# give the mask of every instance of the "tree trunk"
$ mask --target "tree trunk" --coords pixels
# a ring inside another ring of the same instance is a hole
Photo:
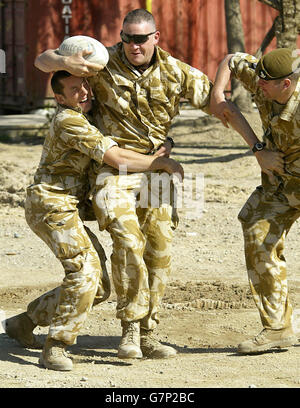
[[[226,32],[227,30],[227,41],[228,53],[245,52],[244,40],[244,36],[241,16],[240,9],[240,4],[239,0],[225,0]],[[237,80],[233,79],[231,83],[231,87],[232,91],[231,99],[238,107],[241,111],[248,112],[252,110],[251,98],[247,91],[243,87]]]
[[[299,0],[257,0],[279,11],[279,14],[274,21],[272,28],[268,34],[273,30],[274,34],[276,36],[277,44],[277,48],[286,48],[297,49],[297,38],[300,31],[300,4]],[[256,52],[259,53],[260,49]]]
[[[297,47],[298,26],[297,25],[299,18],[299,4],[297,4],[300,0],[281,0],[281,7],[280,14],[281,20],[275,32],[276,37],[277,41],[277,48],[287,48],[296,49]]]
[[[277,28],[279,18],[281,17],[277,16],[274,21],[272,26],[266,35],[261,45],[257,51],[256,50],[255,57],[258,59],[260,59],[264,53],[266,49],[269,45],[275,36],[276,26]]]

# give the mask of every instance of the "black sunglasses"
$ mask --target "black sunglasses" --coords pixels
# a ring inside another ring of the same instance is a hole
[[[128,44],[131,42],[132,42],[135,44],[142,44],[146,42],[149,38],[149,36],[157,32],[155,31],[148,34],[134,34],[132,35],[124,33],[123,30],[121,30],[120,35],[122,41]]]

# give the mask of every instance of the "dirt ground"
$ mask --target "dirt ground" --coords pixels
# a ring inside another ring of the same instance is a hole
[[[64,373],[44,369],[38,364],[39,351],[21,348],[0,329],[0,388],[98,388],[116,390],[124,388],[300,388],[300,343],[289,349],[250,356],[241,356],[236,353],[236,347],[241,341],[258,333],[261,329],[259,318],[249,291],[244,261],[242,233],[237,217],[239,210],[248,196],[260,181],[260,171],[255,159],[240,136],[230,129],[225,129],[217,120],[199,119],[176,120],[171,133],[176,143],[173,156],[183,164],[187,177],[204,174],[204,205],[202,213],[187,214],[183,209],[179,210],[180,222],[174,236],[173,251],[173,270],[160,315],[161,319],[158,334],[160,340],[175,347],[179,353],[175,358],[168,360],[121,360],[116,357],[121,332],[120,323],[115,317],[115,297],[114,292],[109,300],[93,309],[75,345],[68,349],[75,365],[72,372]],[[25,222],[23,205],[26,185],[30,184],[42,150],[41,144],[0,144],[0,313],[2,319],[24,311],[27,303],[45,291],[57,286],[63,278],[62,267],[45,245],[31,231]],[[300,258],[299,233],[299,223],[295,223],[287,239],[285,255],[288,263],[290,292],[296,315],[300,313],[300,279],[298,263]],[[111,250],[111,240],[106,232],[99,234],[96,223],[88,222],[89,226],[99,237],[109,257]],[[256,112],[247,116],[257,133],[261,135],[260,121]],[[43,339],[47,332],[46,328],[36,328],[35,333]]]

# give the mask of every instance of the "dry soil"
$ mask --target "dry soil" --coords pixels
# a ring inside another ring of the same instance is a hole
[[[38,363],[39,351],[21,348],[1,330],[0,335],[0,388],[99,388],[117,392],[121,388],[264,388],[300,388],[300,343],[284,351],[275,351],[249,356],[241,356],[236,353],[236,347],[241,341],[258,333],[261,329],[261,324],[249,291],[243,251],[243,238],[237,217],[239,210],[250,193],[260,183],[260,171],[255,159],[240,136],[213,119],[201,117],[175,120],[171,133],[176,143],[172,156],[183,164],[187,178],[204,175],[204,195],[199,197],[198,213],[195,209],[191,214],[180,208],[180,223],[175,233],[173,247],[173,270],[161,310],[158,336],[161,341],[176,348],[178,353],[175,358],[168,360],[121,360],[116,357],[121,332],[120,323],[115,317],[115,293],[107,302],[93,309],[75,345],[68,349],[74,363],[74,371],[66,373],[43,369]],[[24,218],[24,206],[25,188],[31,182],[34,171],[39,161],[42,148],[41,144],[25,144],[0,144],[0,311],[2,319],[24,311],[28,302],[45,291],[57,286],[63,278],[62,267],[49,250],[30,230]],[[296,315],[300,311],[300,279],[298,262],[300,258],[299,235],[299,224],[295,223],[287,239],[285,253],[288,265],[289,288]],[[111,240],[106,232],[98,233],[96,222],[87,223],[99,237],[109,257],[111,250]],[[261,136],[261,126],[257,112],[246,116],[254,128]],[[44,328],[36,328],[35,333],[43,339],[48,331]]]

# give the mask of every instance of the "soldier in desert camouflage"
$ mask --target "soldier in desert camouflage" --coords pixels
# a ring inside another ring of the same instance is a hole
[[[57,70],[59,66],[66,70],[78,75],[94,75],[89,78],[98,106],[98,113],[95,117],[98,127],[104,135],[111,135],[120,147],[146,154],[156,151],[168,155],[171,149],[172,141],[167,138],[172,119],[178,112],[180,98],[187,97],[196,106],[205,110],[208,105],[211,83],[203,73],[175,59],[157,45],[160,34],[156,28],[153,16],[145,10],[141,9],[129,13],[125,19],[121,36],[122,42],[108,49],[110,58],[107,66],[96,75],[92,65],[79,56],[62,58],[50,49],[36,59],[36,66],[45,71]],[[175,355],[175,349],[161,344],[151,336],[159,321],[158,310],[170,272],[171,264],[171,245],[173,230],[177,224],[177,217],[171,202],[157,208],[136,208],[137,196],[132,193],[139,191],[143,185],[143,177],[138,174],[122,176],[110,166],[104,166],[99,172],[110,176],[103,179],[97,187],[100,193],[94,201],[97,218],[101,229],[107,229],[110,233],[113,241],[112,274],[118,299],[117,306],[117,317],[121,319],[123,331],[118,353],[119,358],[161,357],[165,358]],[[111,191],[118,195],[119,203],[128,202],[127,208],[115,207]],[[160,148],[163,143],[167,143],[164,152]],[[82,59],[81,67],[77,66]]]
[[[256,353],[276,347],[289,347],[297,341],[292,328],[292,308],[288,294],[286,263],[283,253],[285,239],[291,227],[300,215],[300,104],[299,57],[296,52],[286,48],[282,48],[271,51],[259,60],[252,56],[244,53],[230,54],[224,59],[219,68],[211,98],[211,111],[225,123],[229,113],[223,113],[224,95],[223,93],[231,74],[240,81],[253,96],[261,118],[264,135],[262,140],[246,140],[254,153],[262,170],[262,183],[252,194],[238,215],[243,228],[245,246],[245,255],[250,287],[257,307],[259,311],[263,329],[256,337],[241,343],[238,347],[238,353]]]
[[[63,265],[65,277],[61,286],[43,295],[29,304],[25,313],[6,320],[6,333],[16,339],[25,347],[41,348],[32,331],[37,325],[44,326],[50,325],[49,332],[40,360],[41,364],[50,369],[67,371],[72,369],[72,361],[65,353],[66,346],[74,343],[92,305],[106,300],[110,293],[109,279],[105,267],[105,254],[95,235],[83,224],[83,220],[95,219],[89,201],[89,172],[94,181],[93,171],[104,162],[112,166],[127,165],[128,171],[136,172],[161,169],[170,173],[178,172],[183,176],[182,166],[173,160],[165,157],[148,156],[118,148],[113,140],[102,135],[87,119],[84,113],[91,109],[91,96],[90,89],[85,79],[76,77],[65,71],[58,71],[53,75],[51,83],[58,103],[57,110],[51,124],[50,131],[45,140],[41,159],[32,185],[28,187],[25,208],[26,221],[31,228],[50,248]]]
[[[158,46],[160,35],[152,14],[142,8],[128,13],[124,20],[121,34],[121,42],[109,48],[109,62],[105,68],[90,63],[84,59],[80,53],[69,57],[63,57],[57,54],[56,50],[48,50],[36,58],[36,66],[46,72],[60,69],[64,69],[76,75],[88,77],[98,104],[98,113],[95,117],[98,127],[104,135],[111,135],[120,147],[148,154],[158,149],[158,155],[163,154],[168,155],[174,142],[167,137],[172,120],[179,113],[179,103],[181,98],[186,98],[196,107],[208,112],[210,95],[212,84],[204,73],[176,59]],[[113,169],[105,166],[100,170],[100,174],[106,174],[98,185],[98,193],[94,202],[100,228],[109,230],[113,241],[112,273],[117,295],[117,316],[121,321],[122,329],[122,338],[118,351],[119,358],[139,358],[143,356],[159,358],[167,358],[176,355],[176,349],[163,345],[152,335],[159,322],[158,310],[171,272],[171,246],[173,230],[178,223],[171,196],[169,203],[165,203],[157,208],[136,206],[138,196],[133,196],[133,191],[140,191],[143,184],[142,178],[136,174],[125,176],[120,175]],[[253,132],[243,118],[238,114],[232,119],[236,122],[236,129],[244,134]],[[127,208],[113,205],[116,197],[111,192],[118,196],[119,202],[128,202]],[[164,142],[166,147],[160,147]]]

